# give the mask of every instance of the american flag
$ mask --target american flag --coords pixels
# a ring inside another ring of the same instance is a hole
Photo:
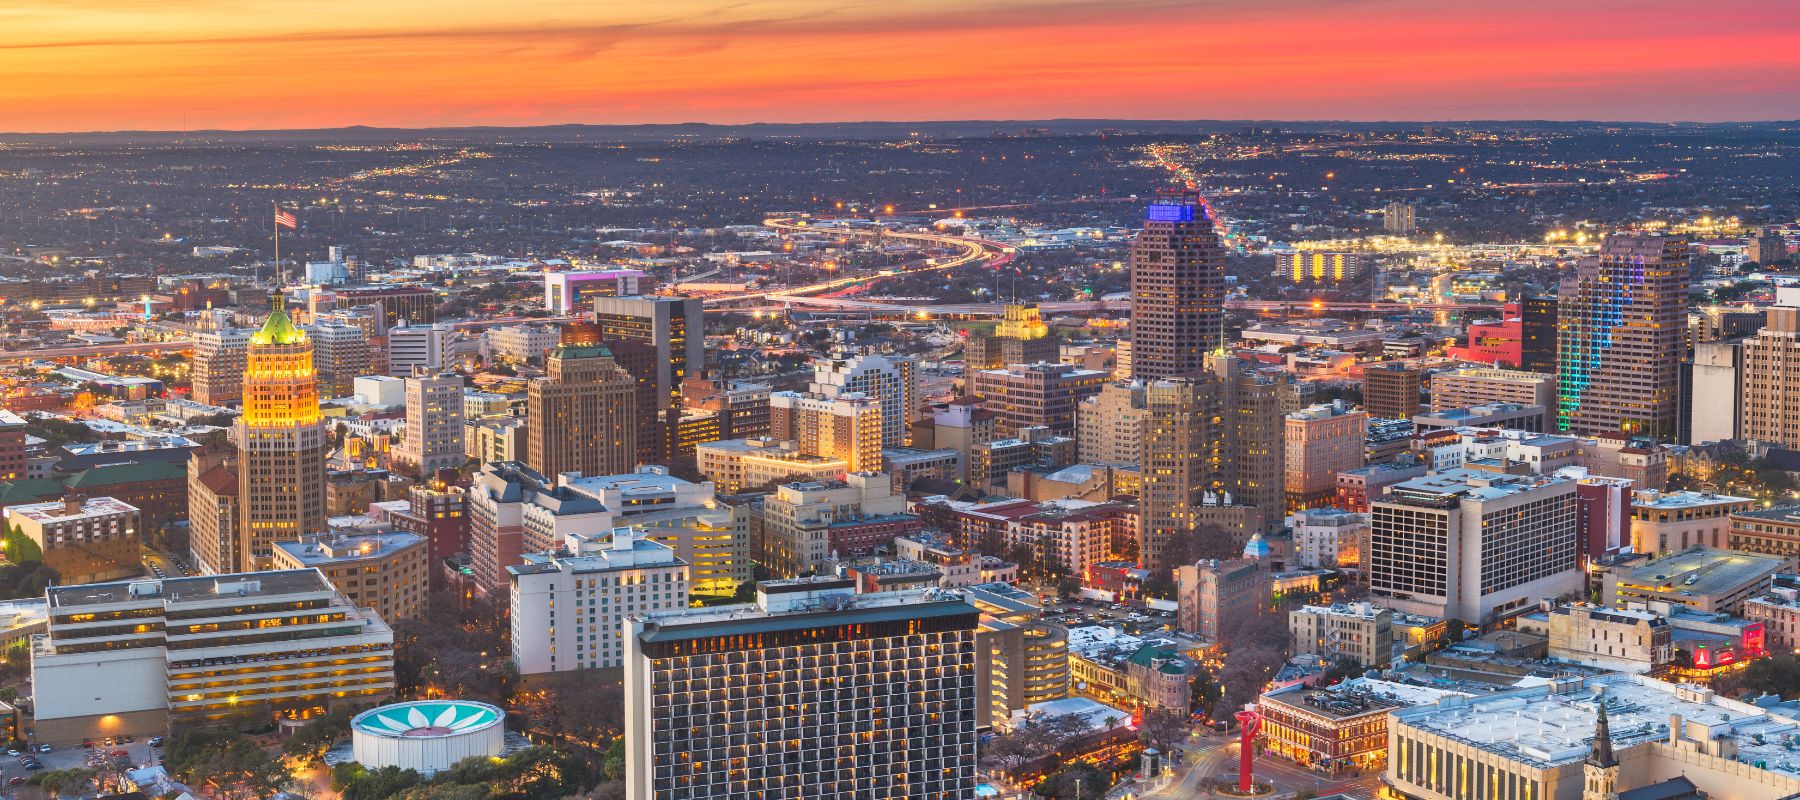
[[[297,229],[297,218],[294,213],[290,211],[277,206],[274,211],[274,221],[277,226],[285,227],[291,229]]]

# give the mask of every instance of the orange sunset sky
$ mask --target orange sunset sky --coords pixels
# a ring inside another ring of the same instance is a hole
[[[593,123],[1092,118],[1433,120],[1440,119],[1763,120],[1800,118],[1800,17],[1792,0],[1673,2],[1666,0],[1235,0],[629,0],[0,0],[0,131],[487,125]]]

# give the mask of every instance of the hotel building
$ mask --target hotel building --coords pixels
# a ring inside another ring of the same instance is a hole
[[[521,675],[620,667],[625,656],[624,621],[631,616],[687,608],[689,597],[689,568],[668,546],[646,539],[629,528],[615,528],[603,535],[570,535],[562,551],[524,554],[522,564],[506,568],[511,581],[510,596],[511,647],[513,661]]]
[[[960,597],[931,590],[855,596],[851,580],[831,578],[759,583],[756,603],[629,618],[625,670],[626,738],[636,744],[626,762],[626,796],[632,800],[758,796],[768,800],[933,800],[974,798],[976,787],[977,697],[976,637],[980,613]]]
[[[161,734],[188,726],[265,725],[277,720],[309,718],[342,704],[372,704],[393,695],[393,632],[377,614],[354,606],[314,569],[50,587],[45,591],[50,614],[48,633],[33,639],[32,666],[37,741],[58,744],[116,735]]]

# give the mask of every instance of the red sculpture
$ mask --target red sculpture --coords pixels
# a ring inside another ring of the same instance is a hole
[[[1235,718],[1240,724],[1240,760],[1237,790],[1241,793],[1248,794],[1253,790],[1253,755],[1252,744],[1260,729],[1261,717],[1256,711],[1246,709],[1235,714]]]

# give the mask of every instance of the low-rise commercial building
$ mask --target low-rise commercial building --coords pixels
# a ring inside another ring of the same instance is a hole
[[[1388,718],[1390,711],[1434,702],[1461,693],[1359,676],[1327,688],[1314,688],[1298,682],[1260,695],[1256,707],[1262,718],[1262,745],[1269,753],[1330,775],[1350,770],[1371,770],[1385,767],[1388,754]]]
[[[1774,575],[1786,567],[1786,560],[1778,557],[1696,547],[1660,557],[1624,556],[1596,563],[1593,570],[1601,591],[1602,604],[1619,608],[1629,603],[1665,602],[1706,612],[1740,613],[1747,599],[1769,593]]]
[[[1363,602],[1328,606],[1307,605],[1289,612],[1288,622],[1294,654],[1313,654],[1329,659],[1349,659],[1367,667],[1384,667],[1393,659],[1396,641],[1391,610]]]
[[[1749,511],[1756,505],[1754,499],[1694,491],[1668,492],[1641,490],[1633,493],[1631,504],[1631,542],[1635,551],[1641,553],[1667,553],[1698,546],[1724,550],[1729,544],[1729,517]]]
[[[31,650],[37,741],[58,744],[112,736],[168,733],[171,728],[217,725],[259,725],[318,716],[340,705],[373,703],[393,695],[393,633],[379,615],[350,603],[316,568],[50,587],[45,591],[50,615],[48,633],[35,639]]]
[[[76,494],[58,502],[10,506],[4,510],[5,519],[41,551],[43,563],[68,583],[92,583],[142,574],[141,548],[142,544],[140,512],[137,508],[111,497],[82,498]]]

